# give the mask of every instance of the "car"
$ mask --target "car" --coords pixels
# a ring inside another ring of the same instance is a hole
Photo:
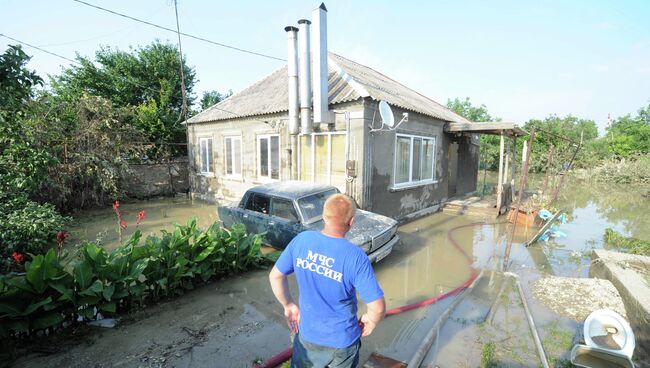
[[[340,191],[334,186],[294,181],[281,181],[253,187],[247,191],[238,203],[218,207],[218,215],[223,226],[230,227],[236,223],[243,223],[249,233],[265,233],[265,243],[277,249],[284,249],[294,237],[302,231],[311,230],[320,231],[324,225],[322,214],[324,203],[328,197]],[[385,216],[362,210],[357,210],[354,223],[346,237],[352,243],[362,248],[372,262],[377,262],[386,257],[400,240],[397,234],[397,221]]]

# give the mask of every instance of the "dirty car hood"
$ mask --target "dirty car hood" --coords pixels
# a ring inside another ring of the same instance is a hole
[[[362,210],[357,210],[354,223],[350,230],[346,235],[346,239],[359,246],[372,240],[372,239],[388,229],[397,225],[397,221],[391,218],[381,215]],[[320,220],[307,226],[313,230],[320,230],[323,228],[324,224],[323,220]]]

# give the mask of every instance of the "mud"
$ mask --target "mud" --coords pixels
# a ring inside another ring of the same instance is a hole
[[[86,328],[79,330],[66,341],[46,338],[38,342],[39,350],[17,360],[14,365],[18,367],[112,367],[248,367],[281,351],[291,344],[280,305],[276,302],[268,285],[267,269],[224,280],[219,280],[177,298],[123,318],[114,329]],[[558,205],[567,211],[571,221],[559,228],[569,236],[535,244],[527,249],[520,245],[533,231],[518,228],[511,255],[511,271],[519,274],[545,349],[553,365],[565,363],[571,346],[581,338],[580,322],[561,314],[540,302],[532,294],[532,284],[540,278],[550,276],[588,278],[591,248],[604,248],[602,236],[606,226],[641,239],[650,239],[650,219],[638,213],[650,213],[649,201],[640,201],[635,193],[648,192],[643,188],[624,187],[588,188],[569,182]],[[474,226],[455,230],[452,235],[460,246],[474,259],[471,267],[488,269],[483,279],[443,326],[434,345],[424,361],[424,365],[447,367],[477,367],[488,357],[496,364],[514,367],[538,367],[539,363],[517,292],[510,284],[498,302],[493,323],[485,322],[485,316],[501,285],[500,269],[506,241],[507,224],[478,224]],[[437,213],[401,226],[398,233],[403,242],[389,256],[374,267],[390,308],[412,303],[446,292],[463,283],[470,276],[470,267],[462,254],[455,249],[447,236],[450,229],[475,222],[471,217],[458,217]],[[421,341],[438,317],[451,302],[450,298],[427,307],[387,318],[370,337],[364,339],[361,353],[363,362],[374,351],[395,359],[408,361]],[[210,204],[176,198],[122,204],[127,220],[144,208],[148,217],[139,228],[147,232],[171,227],[174,222],[185,222],[195,214],[203,227],[216,220],[216,208]],[[103,234],[103,244],[108,248],[114,247],[117,238],[115,214],[109,209],[81,214],[73,235],[78,239],[95,237]],[[291,276],[292,293],[298,297],[294,282]]]

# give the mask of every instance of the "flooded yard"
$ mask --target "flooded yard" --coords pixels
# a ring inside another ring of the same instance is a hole
[[[449,291],[464,283],[471,275],[472,269],[486,269],[475,288],[451,315],[423,362],[423,366],[456,367],[499,366],[536,367],[540,364],[516,288],[512,282],[507,284],[496,308],[493,323],[486,323],[485,317],[504,280],[499,270],[502,262],[508,226],[502,223],[490,224],[476,218],[437,213],[401,226],[399,232],[402,242],[387,258],[375,265],[376,274],[384,291],[389,309],[427,299]],[[200,367],[205,366],[244,367],[282,351],[290,345],[289,332],[285,325],[280,305],[275,302],[267,278],[268,271],[262,270],[225,280],[219,280],[176,299],[126,317],[116,329],[88,330],[83,333],[82,343],[64,344],[57,353],[45,356],[33,354],[18,361],[16,365],[25,367],[50,366]],[[580,339],[579,322],[556,314],[537,300],[530,291],[531,283],[544,275],[588,277],[591,260],[589,250],[604,247],[603,234],[608,227],[627,235],[650,240],[650,188],[627,186],[597,186],[568,182],[557,206],[565,210],[570,220],[559,229],[568,235],[526,248],[519,244],[532,235],[532,231],[519,229],[513,242],[511,271],[519,275],[543,344],[550,361],[561,365],[573,343]],[[362,362],[375,352],[404,362],[408,361],[440,315],[454,299],[448,298],[435,304],[386,318],[375,332],[363,341]],[[216,209],[214,205],[181,197],[120,204],[126,219],[132,218],[124,235],[128,237],[135,229],[135,213],[146,210],[146,220],[138,227],[146,234],[184,222],[196,215],[201,226],[207,226],[216,220]],[[104,246],[110,250],[117,244],[116,217],[111,208],[79,214],[72,233],[75,240],[101,238]],[[471,265],[461,251],[470,257]],[[296,286],[292,284],[293,293],[297,294]]]

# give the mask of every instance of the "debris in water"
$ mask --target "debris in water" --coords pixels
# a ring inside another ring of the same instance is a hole
[[[626,317],[626,311],[621,297],[617,290],[611,282],[607,280],[592,278],[572,278],[549,276],[535,281],[532,285],[532,292],[536,299],[552,310],[556,313],[573,319],[579,321],[583,321],[592,311],[600,309],[610,309]]]

